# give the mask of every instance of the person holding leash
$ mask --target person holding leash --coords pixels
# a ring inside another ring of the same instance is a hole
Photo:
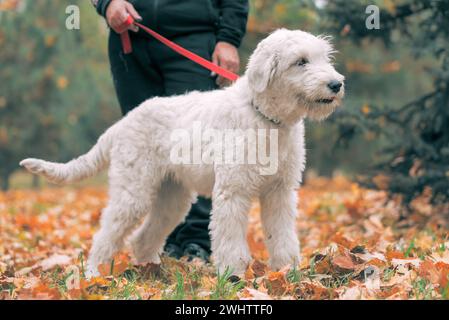
[[[247,0],[91,0],[97,12],[104,17],[112,30],[109,36],[108,50],[112,77],[123,116],[144,101],[155,96],[168,96],[180,94],[195,90],[211,90],[226,84],[225,78],[214,76],[206,69],[183,57],[141,31],[135,26],[130,26],[131,32],[132,51],[129,55],[124,53],[119,32],[129,15],[135,20],[161,34],[179,45],[232,72],[238,72],[240,65],[238,48],[245,33],[249,7]],[[211,200],[200,197],[193,205],[184,223],[177,227],[168,238],[164,250],[170,256],[177,258],[182,256],[197,257],[207,261],[210,253],[210,239],[208,229],[211,206]]]

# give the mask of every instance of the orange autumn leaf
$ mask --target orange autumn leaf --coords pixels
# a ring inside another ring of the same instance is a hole
[[[305,281],[300,283],[298,287],[295,290],[296,295],[300,298],[306,298],[318,300],[323,299],[329,299],[329,290],[319,282],[315,281]]]
[[[370,113],[371,111],[371,109],[368,104],[364,104],[362,107],[361,111],[366,115]]]
[[[110,285],[110,281],[102,277],[93,277],[89,279],[81,279],[80,284],[82,290],[83,288],[83,290],[93,286],[104,287],[106,287]]]
[[[378,174],[372,179],[375,185],[381,190],[387,190],[390,184],[390,182],[391,178],[387,176],[382,174]]]
[[[351,30],[351,26],[348,24],[346,24],[342,29],[340,32],[341,37],[342,36],[346,36]]]
[[[346,248],[351,249],[356,246],[356,242],[351,238],[349,236],[345,235],[341,232],[337,232],[331,239],[331,240],[340,245]]]
[[[397,251],[387,251],[387,254],[386,252],[385,256],[390,262],[393,259],[405,259],[405,256],[403,252]]]
[[[17,8],[20,4],[20,0],[4,0],[0,1],[0,11],[8,11],[17,9]]]
[[[337,271],[345,273],[346,272],[350,272],[354,270],[356,266],[352,260],[352,259],[349,254],[341,254],[331,259],[332,263],[332,264],[336,269]]]
[[[434,283],[438,282],[440,279],[440,274],[437,269],[435,265],[435,264],[428,260],[427,260],[423,262],[422,262],[419,268],[418,272],[420,276]]]
[[[332,268],[331,265],[330,258],[331,257],[327,256],[318,255],[314,257],[315,266],[314,267],[316,273],[321,274],[326,274],[330,272]]]
[[[55,288],[50,288],[47,284],[41,283],[40,283],[35,286],[29,289],[22,290],[19,294],[18,299],[25,300],[56,300],[60,298],[60,294],[59,291]]]
[[[67,291],[67,294],[70,299],[81,299],[83,296],[82,290],[80,289],[71,289]]]
[[[60,76],[59,78],[58,76],[56,83],[58,88],[62,90],[66,89],[69,84],[69,80],[64,76]]]
[[[347,210],[348,214],[355,218],[363,216],[365,209],[365,203],[364,199],[360,196],[359,196],[355,199],[348,199],[343,202],[343,203]]]
[[[383,287],[381,291],[378,294],[379,297],[383,299],[387,299],[401,292],[402,290],[403,289],[399,286],[397,285],[395,286]]]
[[[435,265],[440,274],[439,273],[439,277],[438,282],[441,288],[447,288],[449,283],[449,264],[448,264],[441,262],[437,262]]]
[[[377,258],[376,258],[369,260],[367,263],[367,265],[371,265],[379,267],[384,267],[386,266],[386,262],[381,260]]]
[[[396,60],[389,62],[383,64],[381,67],[382,72],[387,73],[393,73],[397,72],[401,70],[401,65],[400,61]]]
[[[120,254],[122,255],[117,255],[110,264],[102,264],[98,266],[99,273],[103,276],[107,276],[111,275],[116,276],[122,273],[128,268],[129,264],[129,259],[128,255],[124,254]]]
[[[353,72],[362,73],[372,73],[374,70],[374,66],[371,64],[360,61],[348,61],[346,64],[346,68],[348,72],[353,73]]]
[[[255,259],[257,260],[253,260],[247,269],[245,273],[245,279],[250,280],[248,279],[253,279],[265,275],[268,270],[268,266],[264,263],[259,260]]]
[[[125,250],[115,257],[112,275],[110,265],[103,266],[102,276],[86,280],[82,274],[93,235],[98,229],[102,209],[109,198],[104,187],[46,188],[39,190],[13,190],[0,193],[0,288],[15,288],[0,292],[0,299],[174,299],[179,293],[185,299],[258,299],[335,299],[352,297],[370,299],[419,299],[428,298],[443,299],[448,282],[449,246],[442,207],[436,207],[429,202],[430,193],[426,192],[415,202],[410,216],[398,217],[402,209],[400,199],[390,197],[383,191],[368,190],[338,174],[334,179],[313,176],[306,178],[306,184],[299,191],[300,202],[298,208],[297,230],[301,245],[300,251],[302,258],[299,269],[285,269],[270,272],[267,266],[268,258],[260,215],[260,204],[255,203],[249,215],[248,239],[252,256],[256,259],[250,265],[242,281],[244,285],[237,292],[217,294],[218,279],[213,264],[162,257],[162,264],[156,268],[130,264],[130,253]],[[76,282],[63,286],[68,274],[65,269],[71,267],[73,277],[79,269],[79,289]],[[366,281],[369,271],[378,269],[380,283],[373,284]],[[426,282],[426,297],[415,289],[423,278]],[[414,248],[407,259],[404,253],[413,242]],[[179,283],[183,285],[184,291],[180,292]]]
[[[272,299],[267,293],[260,290],[256,290],[251,288],[247,288],[247,287],[243,289],[243,291],[239,294],[239,298],[242,300],[270,300]]]
[[[273,295],[282,295],[287,289],[287,284],[288,284],[284,273],[280,272],[274,272],[272,271],[268,273],[265,283],[269,293]]]

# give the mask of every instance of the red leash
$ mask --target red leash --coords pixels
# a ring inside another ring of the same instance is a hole
[[[133,18],[129,14],[127,21],[121,26],[120,30],[124,30],[120,33],[123,49],[125,54],[128,54],[132,52],[132,47],[131,40],[129,34],[128,27],[133,24],[137,26],[176,52],[192,61],[217,74],[231,81],[236,81],[239,77],[238,75],[227,70],[209,61],[186,49],[169,40],[153,30],[139,23],[135,22]]]

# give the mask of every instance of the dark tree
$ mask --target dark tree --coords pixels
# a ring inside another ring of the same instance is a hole
[[[389,5],[380,8],[380,29],[369,30],[365,23],[367,16],[365,9],[371,2],[356,0],[335,0],[329,2],[325,9],[331,29],[341,31],[341,36],[349,38],[356,44],[366,39],[382,41],[387,47],[392,45],[392,39],[399,36],[410,49],[410,53],[418,60],[431,56],[435,63],[425,71],[431,74],[434,86],[430,92],[402,106],[393,106],[389,108],[371,107],[370,112],[350,113],[337,118],[343,140],[354,136],[368,129],[388,141],[388,146],[382,149],[382,161],[376,164],[373,169],[362,181],[369,186],[385,189],[404,196],[404,200],[408,202],[428,188],[432,189],[432,201],[447,201],[449,197],[449,0],[427,0],[383,1]]]

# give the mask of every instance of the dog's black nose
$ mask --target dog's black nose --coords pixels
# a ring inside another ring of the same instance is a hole
[[[337,93],[339,92],[342,86],[342,84],[341,82],[336,80],[332,80],[332,81],[328,83],[329,90],[330,88],[332,92]]]

